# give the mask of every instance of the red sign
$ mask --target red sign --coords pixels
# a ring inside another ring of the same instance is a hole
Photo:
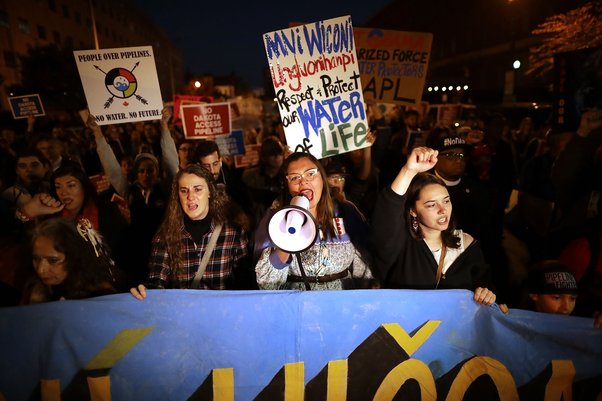
[[[213,96],[206,96],[184,95],[174,95],[173,100],[174,120],[178,123],[182,123],[179,121],[180,115],[180,109],[181,105],[186,104],[194,104],[213,103]]]
[[[231,131],[231,120],[229,103],[214,103],[210,104],[203,104],[181,105],[181,117],[186,138],[191,139],[205,138],[217,135],[229,134]]]

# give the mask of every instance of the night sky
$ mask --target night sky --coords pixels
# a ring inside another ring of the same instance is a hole
[[[234,73],[256,88],[263,85],[263,69],[268,65],[261,34],[286,28],[290,22],[313,22],[342,16],[351,15],[354,26],[361,26],[393,0],[308,0],[293,2],[271,0],[255,1],[200,0],[186,0],[171,2],[163,0],[133,0],[136,5],[149,17],[164,29],[170,39],[182,51],[185,65],[192,73],[209,73],[220,76]]]

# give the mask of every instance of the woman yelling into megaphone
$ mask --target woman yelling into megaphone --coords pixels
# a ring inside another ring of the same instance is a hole
[[[255,268],[257,283],[261,289],[310,289],[314,290],[337,289],[356,287],[362,279],[361,287],[372,281],[373,277],[369,267],[367,238],[368,226],[364,217],[354,205],[347,201],[336,201],[332,199],[329,192],[324,168],[314,156],[308,153],[296,152],[288,156],[282,167],[284,182],[283,190],[280,197],[259,223],[255,236],[255,256],[258,260]]]

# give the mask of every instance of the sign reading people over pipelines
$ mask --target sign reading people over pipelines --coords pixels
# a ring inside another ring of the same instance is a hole
[[[138,301],[129,294],[0,309],[0,399],[9,401],[32,400],[126,400],[303,401],[430,400],[571,401],[588,392],[599,393],[602,382],[602,329],[593,328],[593,319],[512,310],[506,316],[495,306],[476,305],[471,292],[463,290],[412,291],[408,290],[289,291],[236,291],[148,290],[146,300]]]
[[[285,132],[287,144],[294,152],[301,151],[310,153],[319,158],[327,157],[369,146],[366,138],[368,127],[357,62],[351,17],[345,16],[263,34],[263,38],[276,95],[275,100],[278,106]]]
[[[160,119],[163,105],[153,53],[151,46],[74,51],[75,59],[84,90],[90,113],[95,116],[98,124],[102,125]]]
[[[29,95],[19,96],[10,97],[8,98],[11,109],[12,114],[14,119],[26,118],[31,115],[37,117],[46,115],[45,114],[44,110],[39,94],[33,94]]]
[[[357,49],[357,55],[365,99],[379,102],[406,105],[416,105],[420,104],[426,77],[433,35],[429,33],[407,32],[366,28],[355,28],[354,33]]]
[[[212,137],[216,135],[221,135],[228,134],[232,131],[231,124],[231,112],[229,103],[211,103],[209,104],[182,104],[179,113],[182,121],[185,137],[188,139],[196,139]]]

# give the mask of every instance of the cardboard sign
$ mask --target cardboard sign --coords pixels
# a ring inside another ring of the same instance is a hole
[[[163,105],[153,53],[151,45],[142,47],[122,48],[74,51],[74,55],[84,90],[90,113],[94,115],[98,124],[102,125],[160,119]]]
[[[365,140],[368,128],[356,53],[351,16],[345,16],[263,34],[263,38],[276,95],[276,101],[284,127],[287,143],[292,150],[311,153],[318,158],[323,158],[365,147],[370,144]]]
[[[210,104],[195,104],[181,105],[180,114],[183,124],[184,131],[186,139],[195,139],[211,137],[217,135],[229,134],[231,131],[231,120],[229,103],[214,103]]]
[[[357,46],[357,56],[365,100],[371,99],[382,102],[406,105],[416,105],[420,103],[427,72],[433,35],[429,33],[407,32],[366,28],[354,28],[354,34]]]
[[[37,116],[44,116],[45,114],[44,110],[39,94],[30,94],[32,95],[17,96],[8,98],[11,109],[12,114],[14,119],[26,118],[31,115]]]

